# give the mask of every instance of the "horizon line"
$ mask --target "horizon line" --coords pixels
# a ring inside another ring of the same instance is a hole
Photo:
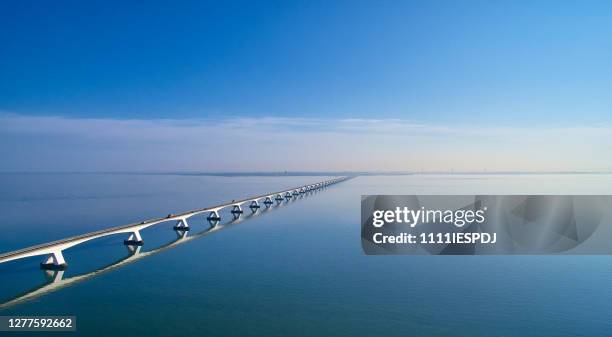
[[[491,171],[485,170],[481,171],[445,170],[433,170],[429,171],[425,170],[413,171],[408,170],[402,171],[353,171],[349,170],[317,171],[211,171],[127,171],[123,170],[111,171],[59,171],[0,171],[0,174],[91,174],[144,175],[169,175],[192,176],[280,176],[306,176],[339,175],[368,176],[383,175],[381,176],[404,175],[425,175],[434,174],[457,175],[488,175],[511,174],[519,175],[542,174],[612,174],[612,170],[569,170],[551,171],[547,170],[539,171],[525,171],[501,170]]]

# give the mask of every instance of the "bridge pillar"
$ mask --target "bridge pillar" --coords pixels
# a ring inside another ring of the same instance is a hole
[[[290,192],[286,192],[285,195],[285,197],[286,199],[290,199],[292,196]]]
[[[283,199],[284,198],[280,195],[282,194],[277,194],[275,198],[276,201],[282,201]]]
[[[233,207],[231,211],[231,213],[235,215],[238,214],[242,214],[243,212],[241,205],[237,204],[235,205],[233,205]]]
[[[187,219],[179,219],[173,228],[174,230],[181,231],[189,231],[190,229]]]
[[[46,257],[44,261],[40,263],[40,268],[44,270],[62,270],[66,269],[67,265],[65,261],[61,250],[56,250],[58,251],[54,251]]]
[[[253,200],[249,206],[250,209],[254,212],[261,207],[258,202],[257,200]]]
[[[220,221],[221,219],[221,218],[217,210],[214,210],[213,212],[212,210],[207,218],[207,220],[212,221]]]
[[[142,246],[144,243],[140,234],[139,230],[135,230],[135,231],[131,233],[127,240],[124,240],[124,244],[127,245],[138,246]]]
[[[270,206],[273,202],[271,198],[269,196],[265,198],[264,203],[266,206]]]

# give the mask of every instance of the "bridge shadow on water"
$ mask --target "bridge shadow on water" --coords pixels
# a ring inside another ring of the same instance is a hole
[[[208,220],[204,217],[196,222],[191,222],[188,229],[178,227],[172,222],[162,223],[157,228],[149,230],[148,238],[153,238],[153,245],[148,240],[146,245],[124,245],[120,241],[121,235],[104,237],[68,250],[66,254],[75,262],[71,267],[65,270],[40,270],[37,263],[39,259],[28,258],[23,260],[10,262],[10,269],[0,271],[3,276],[3,282],[8,280],[11,276],[15,278],[10,285],[4,288],[0,305],[0,311],[62,289],[83,281],[91,279],[142,259],[162,252],[182,244],[199,239],[268,213],[314,194],[318,193],[322,190],[313,190],[292,198],[280,201],[276,200],[271,204],[263,206],[258,209],[246,208],[243,214],[233,214],[229,212],[221,214],[221,218],[226,220]],[[45,281],[25,290],[19,288],[37,283],[36,280],[41,278]],[[92,260],[99,264],[100,260],[113,261],[99,266],[92,266]],[[168,242],[167,235],[170,230],[175,233]],[[201,226],[196,223],[204,223],[204,229],[196,230]],[[161,244],[156,244],[156,237],[162,240]]]

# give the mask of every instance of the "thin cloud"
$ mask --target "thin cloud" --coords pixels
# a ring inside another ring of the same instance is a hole
[[[335,170],[517,170],[521,171],[608,170],[612,169],[612,128],[608,125],[557,127],[523,127],[434,125],[399,119],[319,119],[276,117],[236,117],[220,119],[120,119],[68,118],[56,116],[28,116],[3,113],[0,117],[0,148],[5,159],[0,166],[2,171],[37,170],[175,170],[228,171]]]
[[[490,134],[535,134],[539,133],[554,134],[577,133],[596,133],[611,134],[612,126],[605,124],[588,126],[552,127],[537,127],[529,126],[523,127],[481,126],[477,127],[424,124],[408,120],[396,119],[320,119],[277,117],[263,117],[259,118],[245,117],[202,119],[119,119],[93,118],[71,118],[56,116],[28,116],[4,113],[0,115],[0,132],[6,133],[81,134],[90,134],[94,131],[105,133],[124,133],[128,134],[140,130],[144,130],[148,133],[155,132],[191,132],[201,130],[238,130],[286,132],[337,132],[358,131],[368,133],[385,133],[407,132],[471,134],[475,135]]]

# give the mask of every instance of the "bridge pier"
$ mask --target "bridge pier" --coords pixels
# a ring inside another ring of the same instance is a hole
[[[212,210],[207,218],[208,221],[219,221],[222,219],[217,211],[218,210]]]
[[[190,229],[187,219],[179,219],[173,228],[174,230],[179,231],[189,231]]]
[[[250,209],[254,212],[261,207],[258,202],[257,200],[253,200],[249,206]]]
[[[275,200],[280,202],[281,201],[283,200],[283,196],[282,198],[281,194],[277,194],[275,198]]]
[[[44,261],[40,263],[40,268],[44,270],[63,270],[67,268],[67,264],[65,261],[61,250],[56,250],[58,251],[54,251],[46,257]]]
[[[124,240],[124,245],[141,246],[145,243],[144,242],[141,237],[139,230],[135,230],[135,231],[131,233],[127,240]]]
[[[265,198],[264,203],[268,208],[272,203],[273,205],[273,201],[272,200],[269,196]]]
[[[293,195],[289,192],[287,192],[286,191],[285,196],[286,199],[290,199],[292,196]]]
[[[231,213],[235,215],[238,214],[242,214],[243,212],[242,207],[241,209],[241,205],[237,204],[235,205],[233,205],[233,207],[231,211]]]

